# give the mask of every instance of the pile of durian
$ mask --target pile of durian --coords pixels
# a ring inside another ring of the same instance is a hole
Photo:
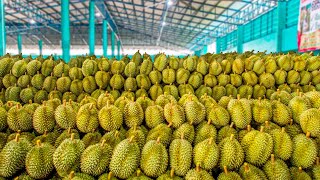
[[[299,180],[320,179],[320,57],[309,54],[271,54],[247,52],[243,53],[210,54],[180,58],[163,54],[157,54],[153,63],[149,55],[137,52],[131,59],[126,56],[119,60],[93,56],[83,56],[71,59],[67,64],[62,59],[56,60],[51,56],[44,58],[40,56],[36,58],[6,55],[0,58],[0,138],[0,179],[30,180],[35,179],[92,180],[113,180],[118,179],[145,180],[149,179],[166,180],[216,180]]]

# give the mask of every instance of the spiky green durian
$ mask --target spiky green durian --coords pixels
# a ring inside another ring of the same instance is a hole
[[[229,126],[225,126],[221,128],[218,132],[217,139],[217,144],[219,143],[225,138],[230,137],[232,134],[236,137],[234,138],[238,138],[238,135],[236,129],[233,128],[234,124],[232,121],[231,124]]]
[[[273,121],[278,124],[283,126],[284,125],[288,124],[292,118],[292,112],[290,108],[284,104],[279,101],[274,101],[272,106],[273,108]]]
[[[279,67],[285,70],[285,71],[289,71],[293,68],[294,64],[294,63],[290,54],[288,54],[286,55],[280,56],[277,62]]]
[[[283,160],[288,160],[291,156],[293,149],[293,144],[291,139],[289,135],[285,132],[285,128],[283,126],[282,130],[278,129],[275,129],[270,132],[271,137],[272,135],[273,143],[274,145],[273,150],[275,157],[279,158]]]
[[[173,170],[174,168],[174,173],[179,176],[185,176],[189,169],[190,169],[192,161],[192,146],[189,141],[188,141],[184,139],[184,135],[182,134],[180,139],[174,139],[171,143],[169,148],[170,166]]]
[[[43,135],[35,137],[32,141],[32,144],[36,145],[38,140],[44,143],[46,143],[50,144],[54,146],[55,144],[55,142],[60,135],[61,133],[60,129],[56,129],[54,130],[52,131],[54,132],[48,132],[50,133],[45,132]]]
[[[189,84],[180,84],[178,87],[178,89],[180,97],[181,97],[186,94],[194,94],[194,90],[192,86]]]
[[[101,71],[97,71],[99,72],[95,73],[95,77],[94,75],[96,83],[99,88],[104,89],[108,86],[111,78],[111,76],[109,72]]]
[[[230,82],[233,86],[238,87],[242,85],[242,77],[240,75],[233,73],[235,74],[230,74]]]
[[[276,72],[274,71],[276,71],[278,67],[277,68],[277,63],[274,57],[268,57],[265,62],[265,69],[267,73],[272,73],[272,74]]]
[[[119,73],[119,74],[123,73],[123,72],[125,68],[125,62],[123,61],[112,61],[111,68],[111,69],[112,74],[116,74]]]
[[[32,117],[25,108],[20,105],[22,104],[17,104],[10,109],[7,114],[7,121],[8,127],[12,130],[16,132],[21,131],[28,131],[32,129],[33,128],[32,123]]]
[[[73,67],[69,69],[69,76],[72,80],[76,80],[77,79],[82,80],[83,78],[82,69],[77,67]]]
[[[101,127],[107,131],[109,131],[116,130],[120,128],[123,122],[123,115],[120,109],[117,107],[113,105],[109,105],[107,101],[107,105],[102,108],[99,112],[99,122]]]
[[[34,102],[37,103],[41,104],[42,102],[48,100],[48,95],[47,91],[43,90],[40,90],[34,94]]]
[[[300,79],[300,75],[298,71],[292,70],[288,72],[287,76],[286,83],[291,84],[295,84],[299,83],[301,78]]]
[[[303,171],[301,167],[297,168],[298,167],[291,167],[290,169],[291,179],[294,180],[310,180],[312,179],[308,173],[304,171]]]
[[[275,79],[273,75],[269,73],[264,73],[260,75],[259,78],[259,83],[267,88],[271,88],[275,86]]]
[[[113,173],[111,172],[107,173],[105,173],[99,176],[98,180],[118,180],[118,178],[114,177]]]
[[[60,127],[64,129],[73,128],[75,127],[76,123],[76,121],[77,113],[69,103],[67,104],[65,100],[63,103],[63,104],[58,106],[55,111],[54,114],[56,122],[59,126]]]
[[[28,87],[31,83],[31,81],[32,77],[29,75],[25,74],[25,75],[20,76],[17,81],[17,85],[22,88],[24,88]]]
[[[219,155],[220,151],[218,146],[215,144],[214,139],[213,137],[206,139],[196,144],[193,150],[193,161],[195,165],[196,163],[200,167],[206,170],[210,170],[217,166],[219,159]]]
[[[125,66],[124,73],[126,77],[134,77],[136,76],[137,68],[138,64],[137,66],[134,62],[130,62]]]
[[[312,92],[308,92],[304,94],[305,96],[309,98],[310,101],[313,108],[320,108],[320,92],[316,91],[310,91]]]
[[[9,141],[1,151],[0,154],[1,161],[0,162],[0,176],[9,178],[19,171],[23,169],[25,165],[25,159],[28,152],[32,147],[31,143],[27,140],[23,138],[20,138],[20,134],[16,134],[16,136],[14,140]]]
[[[289,168],[288,167],[285,162],[280,159],[274,157],[273,153],[271,156],[271,160],[267,161],[264,166],[263,169],[269,180],[284,180],[291,179],[290,174]]]
[[[243,84],[244,84],[248,85],[253,86],[257,84],[259,79],[258,80],[258,76],[252,71],[247,71],[243,73],[242,76]],[[241,85],[240,83],[239,87]],[[238,76],[240,76],[239,74]]]
[[[244,160],[244,152],[239,142],[235,139],[233,134],[230,135],[232,136],[224,138],[219,144],[220,152],[220,160],[219,164],[221,169],[222,169],[226,166],[229,169],[235,169],[240,167]]]
[[[82,140],[85,145],[86,148],[90,146],[91,145],[93,145],[99,143],[101,139],[102,135],[101,136],[100,132],[93,130],[92,132],[85,134],[81,140]]]
[[[196,125],[200,123],[205,120],[206,115],[206,111],[205,107],[201,103],[197,101],[193,101],[191,96],[190,98],[184,105],[184,109],[187,121],[191,124],[195,124]]]
[[[13,101],[20,102],[20,96],[21,88],[16,86],[12,86],[8,88],[7,88],[5,92],[5,100],[8,101]]]
[[[210,120],[207,121],[209,122],[203,122],[199,124],[196,128],[195,135],[194,143],[195,145],[209,138],[213,138],[214,142],[216,139],[217,135],[217,131],[214,125],[212,125]],[[187,134],[186,132],[185,134]]]
[[[53,71],[53,75],[57,77],[60,77],[64,75],[64,76],[68,76],[69,74],[69,69],[70,69],[68,64],[65,64],[65,63],[61,61],[61,62],[54,67]]]
[[[243,179],[254,180],[254,179],[257,180],[267,180],[267,178],[264,172],[260,169],[250,164],[246,163],[245,163],[240,167],[239,172],[239,173]]]
[[[202,74],[203,75],[209,74],[208,73],[209,69],[209,65],[205,60],[201,60],[199,59],[197,66],[196,71]]]
[[[140,65],[140,64],[142,60],[141,53],[140,55],[139,49],[132,57],[132,63],[133,61],[136,65],[136,66]]]
[[[195,71],[197,66],[197,62],[195,58],[191,56],[187,57],[183,62],[183,66],[184,68],[185,69],[191,72]]]
[[[209,87],[205,85],[201,85],[195,92],[195,93],[198,98],[202,98],[200,97],[206,94],[209,96],[212,96],[212,88]]]
[[[31,61],[28,63],[26,68],[28,75],[32,76],[36,74],[38,70],[39,71],[41,69],[42,63],[38,60],[35,60]]]
[[[252,105],[252,112],[253,118],[256,122],[260,123],[264,123],[265,121],[269,121],[271,120],[273,115],[272,110],[272,105],[270,101],[268,100],[261,100],[261,98],[258,99],[260,100],[255,100]]]
[[[221,64],[217,61],[212,61],[210,65],[209,66],[209,74],[216,76],[217,76],[221,73],[222,73],[223,70]]]
[[[264,97],[265,97],[267,91],[266,87],[257,84],[257,86],[256,84],[253,88],[253,95],[252,95],[254,99],[258,99]]]
[[[55,65],[55,63],[53,59],[52,58],[51,56],[50,59],[48,59],[42,63],[41,72],[45,77],[50,75],[53,71],[53,69]]]
[[[46,102],[42,102],[44,103],[36,109],[33,115],[33,126],[36,131],[41,134],[44,134],[45,132],[49,132],[54,128],[55,124],[55,116],[53,107],[47,105]]]
[[[73,80],[70,85],[70,91],[73,93],[78,96],[82,93],[83,93],[83,85],[81,80],[75,79],[77,80]]]
[[[161,95],[163,94],[163,92],[162,87],[158,84],[154,84],[156,85],[151,86],[149,90],[149,94],[151,99],[154,101]]]
[[[170,144],[172,136],[172,130],[168,125],[164,124],[160,124],[158,125],[149,131],[147,136],[146,141],[147,142],[151,140],[158,140],[156,139],[160,138],[160,142],[167,147]]]
[[[156,57],[154,62],[154,66],[157,70],[162,71],[164,70],[168,63],[168,59],[165,54],[160,54],[160,55]]]
[[[273,150],[273,140],[271,135],[267,133],[263,132],[264,131],[264,127],[262,126],[260,130],[260,131],[253,130],[249,132],[242,138],[241,143],[242,148],[246,155],[246,161],[254,165],[262,166],[266,161],[267,161],[271,154]]]
[[[77,127],[80,131],[85,133],[92,132],[92,130],[97,129],[99,125],[98,113],[98,109],[97,109],[95,104],[91,103],[87,103],[89,104],[82,105],[77,113],[76,122]]]
[[[312,73],[311,73],[307,71],[303,71],[299,73],[300,75],[300,85],[307,85],[311,82],[313,78]]]
[[[111,131],[104,134],[100,140],[101,143],[104,140],[106,140],[106,143],[112,147],[112,149],[123,140],[125,139],[125,132],[117,131],[118,130],[114,131]]]
[[[176,77],[175,72],[175,70],[169,68],[169,65],[168,68],[163,70],[162,73],[162,82],[166,84],[170,84],[175,82],[175,75]]]
[[[76,173],[75,171],[71,171],[68,176],[64,177],[63,180],[94,180],[95,178],[85,173]]]
[[[61,177],[65,177],[72,171],[76,171],[80,168],[80,163],[81,155],[85,149],[85,145],[84,144],[81,140],[77,139],[74,138],[74,134],[71,134],[71,138],[66,139],[58,146],[53,155],[53,163],[55,168],[57,172]]]
[[[207,86],[212,87],[216,86],[217,84],[217,78],[213,75],[208,74],[204,76],[204,82]]]
[[[160,124],[164,122],[164,111],[162,107],[158,105],[153,104],[153,105],[147,107],[145,111],[145,120],[146,124],[149,128],[153,128]]]
[[[299,134],[293,138],[293,152],[291,158],[291,160],[292,164],[298,167],[307,168],[311,167],[314,163],[316,159],[318,150],[317,151],[317,146],[314,140],[310,138],[310,132],[307,132],[307,134]]]
[[[179,84],[183,84],[187,82],[190,76],[190,72],[187,70],[183,68],[179,68],[176,73],[176,78],[175,78],[177,83]]]
[[[242,179],[238,173],[233,171],[229,172],[226,165],[225,167],[224,165],[224,172],[220,173],[218,177],[217,176],[217,180],[242,180]]]
[[[0,132],[4,131],[7,127],[8,126],[7,121],[7,112],[5,108],[4,107],[0,107]]]
[[[169,159],[167,151],[165,147],[160,141],[160,136],[157,141],[155,140],[151,140],[146,143],[143,148],[141,154],[141,159],[140,164],[141,168],[147,176],[152,177],[157,177],[164,173],[166,171],[168,164],[168,159]]]
[[[42,144],[40,140],[37,140],[37,145],[32,148],[28,153],[26,157],[25,163],[26,169],[29,175],[33,178],[40,179],[47,178],[54,168],[53,161],[53,154],[55,150],[54,146],[48,143],[43,143]]]
[[[98,66],[97,62],[92,59],[87,59],[83,62],[82,67],[82,72],[84,76],[93,76],[98,70]]]
[[[164,94],[170,95],[174,97],[176,99],[180,98],[179,97],[179,94],[178,87],[172,84],[168,85],[165,85],[163,88],[163,89]]]
[[[88,93],[90,94],[94,92],[97,88],[97,86],[95,80],[93,76],[86,76],[82,81],[83,86],[83,90]]]
[[[3,84],[5,88],[9,88],[9,87],[14,85],[17,83],[17,79],[14,75],[13,76],[11,72],[10,74],[6,74],[2,79],[2,84]]]
[[[61,76],[58,80],[57,78],[56,84],[57,90],[63,93],[68,91],[70,90],[71,80],[69,77],[62,76],[62,78]]]
[[[240,98],[245,98],[252,97],[253,91],[253,87],[248,85],[244,85],[240,86],[237,90],[237,91],[240,96]]]
[[[227,110],[221,106],[219,105],[212,105],[212,108],[211,108],[209,113],[207,113],[207,118],[209,123],[209,121],[214,125],[219,127],[228,125],[230,120],[230,116]]]
[[[320,110],[315,108],[311,108],[304,111],[300,111],[302,112],[299,117],[300,122],[299,122],[304,133],[310,132],[311,136],[314,137],[319,137],[320,135]]]
[[[194,127],[193,125],[188,123],[185,123],[183,124],[173,132],[173,134],[172,138],[175,139],[180,139],[183,134],[184,138],[184,139],[190,142],[191,145],[195,137],[195,132]]]
[[[147,75],[151,72],[153,67],[153,63],[152,63],[151,59],[147,58],[148,59],[144,59],[141,64],[140,70],[140,74],[144,74]]]
[[[241,59],[238,58],[234,60],[232,64],[232,72],[238,74],[242,74],[242,72],[243,72],[245,68],[245,64],[244,63]]]
[[[117,177],[124,179],[129,178],[137,169],[139,165],[140,157],[140,149],[137,143],[133,141],[133,137],[129,138],[131,139],[126,139],[122,141],[117,145],[113,151],[113,154],[110,163],[109,168],[112,173]]]
[[[136,91],[137,89],[137,83],[135,78],[129,77],[125,80],[124,85],[124,89],[127,91]]]
[[[132,101],[129,101],[125,106],[123,111],[124,115],[124,119],[126,124],[128,127],[132,127],[141,125],[144,118],[144,113],[142,108],[140,104],[136,102]]]
[[[240,99],[240,98],[239,94],[238,97],[239,98],[230,100],[228,107],[227,107],[231,117],[231,120],[235,123],[236,127],[244,129],[251,121],[252,119],[252,112],[250,104],[250,100],[246,99]]]
[[[162,80],[162,74],[161,72],[157,70],[154,70],[150,72],[148,76],[150,80],[151,83],[154,84],[160,84]]]
[[[212,95],[215,100],[218,101],[224,96],[226,96],[226,91],[225,87],[218,85],[216,86],[214,86],[212,90]]]
[[[185,177],[186,180],[213,180],[215,179],[211,176],[212,175],[205,170],[202,170],[199,165],[194,169],[192,169],[188,171]]]
[[[27,62],[26,62],[23,60],[19,60],[15,62],[12,67],[12,73],[15,77],[19,77],[23,75],[24,74],[25,74],[27,66]]]

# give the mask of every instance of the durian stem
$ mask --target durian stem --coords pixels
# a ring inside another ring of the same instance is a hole
[[[212,121],[213,120],[209,119],[207,124],[210,125]]]
[[[318,156],[316,159],[316,165],[318,166],[320,164],[319,161],[320,161]]]
[[[113,176],[112,172],[109,172],[108,177],[107,176],[108,180],[111,180]]]
[[[103,147],[106,141],[104,138],[101,143],[101,147]]]
[[[37,146],[41,146],[41,140],[37,140],[36,142]]]
[[[19,142],[20,137],[20,133],[17,133],[15,137],[15,141],[18,142]]]
[[[168,122],[170,123],[166,126],[170,128],[172,126],[172,122]]]
[[[244,163],[244,167],[246,173],[247,172],[249,171],[249,167],[248,163]]]
[[[234,125],[234,122],[231,122],[230,127],[231,129]]]
[[[222,167],[224,168],[224,173],[227,174],[228,174],[228,171],[227,166]]]
[[[64,99],[63,101],[63,105],[65,108],[66,104],[66,99]]]
[[[107,102],[107,105],[106,105],[108,109],[109,105],[109,99]]]
[[[271,163],[274,164],[275,160],[274,154],[271,154]]]
[[[160,141],[160,137],[157,138],[157,142],[159,145]]]
[[[231,134],[230,136],[230,140],[233,140],[234,136],[234,134]]]
[[[199,172],[200,172],[200,163],[197,163],[196,167],[196,171]]]
[[[290,119],[290,125],[293,125],[293,119]]]
[[[71,128],[69,127],[67,132],[68,132],[69,135],[71,132]]]
[[[184,133],[181,134],[181,139],[184,139]]]
[[[264,130],[264,126],[261,126],[260,128],[260,132],[263,132]]]
[[[299,167],[298,170],[300,174],[302,171],[302,167]]]
[[[129,142],[130,144],[132,142],[135,136],[134,135],[130,137]]]
[[[247,125],[247,130],[248,132],[251,131],[251,125]]]
[[[211,145],[213,141],[213,137],[212,136],[209,140],[209,143],[207,144]]]
[[[282,127],[281,132],[284,133],[285,131],[285,127]]]
[[[240,94],[237,94],[237,99],[240,100]]]
[[[75,134],[73,132],[71,135],[71,140],[75,140],[74,139]]]
[[[174,168],[172,168],[170,172],[170,177],[173,178],[174,176]]]
[[[265,121],[265,126],[268,127],[270,125],[269,121]]]
[[[310,138],[311,134],[309,131],[306,133],[306,137],[309,138]]]
[[[139,168],[136,173],[137,177],[141,176],[141,170]]]

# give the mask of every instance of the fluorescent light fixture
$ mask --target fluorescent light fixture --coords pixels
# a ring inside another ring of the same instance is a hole
[[[97,17],[101,17],[101,14],[100,13],[96,13],[95,16]]]
[[[165,26],[166,24],[166,22],[162,22],[162,26]]]
[[[31,19],[30,22],[31,24],[35,24],[37,22],[33,19]]]
[[[168,7],[169,6],[173,5],[173,2],[170,0],[167,2]]]

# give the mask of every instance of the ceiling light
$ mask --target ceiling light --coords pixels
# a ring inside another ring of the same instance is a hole
[[[96,17],[100,17],[102,15],[100,13],[96,13],[95,15]]]
[[[169,6],[173,5],[173,2],[170,0],[167,2],[168,7]]]
[[[35,24],[37,22],[33,19],[31,19],[30,22],[31,24]]]
[[[166,22],[162,22],[162,26],[165,26],[166,24]]]

